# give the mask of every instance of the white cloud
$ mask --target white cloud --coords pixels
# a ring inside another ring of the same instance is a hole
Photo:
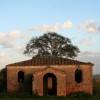
[[[79,41],[79,45],[80,44],[84,46],[89,46],[93,45],[93,39],[91,37],[87,37],[82,39]]]
[[[93,73],[96,74],[100,73],[100,60],[99,62],[100,58],[100,52],[96,52],[84,51],[85,52],[81,52],[77,58],[79,60],[86,62],[90,62],[94,64],[93,69]]]
[[[0,49],[0,69],[4,68],[5,66],[11,63],[13,63],[21,61],[28,59],[28,57],[24,56],[22,53],[14,51],[11,49],[7,49],[9,48],[6,49],[2,51]]]
[[[73,26],[71,21],[67,21],[65,22],[64,22],[63,26],[65,29],[69,29],[73,27],[71,26]]]
[[[31,34],[24,33],[18,30],[14,31],[7,33],[0,32],[0,69],[4,67],[6,67],[4,66],[10,63],[16,62],[27,59],[27,57],[23,55],[23,52],[25,48],[26,44],[30,39],[32,36]]]
[[[89,33],[100,33],[100,24],[99,24],[92,20],[87,21],[83,22],[79,25],[79,28],[84,30]]]
[[[80,56],[84,56],[93,57],[99,57],[100,56],[100,52],[96,52],[84,51],[85,52],[81,52],[80,55]]]
[[[11,41],[10,43],[9,40],[5,34],[4,33],[0,33],[0,45],[6,47],[11,47],[12,45]]]
[[[52,24],[45,24],[37,26],[34,26],[30,28],[31,31],[35,31],[44,32],[54,32],[65,29],[71,29],[73,25],[71,21],[67,21],[63,23],[57,23],[50,25]]]
[[[30,39],[31,35],[29,34],[24,33],[20,31],[17,30],[12,32],[6,33],[4,33],[0,32],[0,46],[4,47],[5,48],[13,48],[13,46],[16,46],[17,42],[21,41],[25,41]]]
[[[26,44],[22,44],[20,45],[16,45],[11,49],[19,53],[23,53],[25,49]]]
[[[7,64],[11,61],[11,57],[9,57],[9,55],[4,52],[0,52],[0,69],[4,68],[6,64]]]

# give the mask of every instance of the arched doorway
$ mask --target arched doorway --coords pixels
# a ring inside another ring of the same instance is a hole
[[[19,71],[18,74],[17,78],[18,77],[19,88],[18,91],[20,92],[24,92],[24,86],[23,86],[25,81],[24,72],[23,71]]]
[[[51,73],[48,73],[44,75],[43,80],[43,95],[57,95],[57,79],[55,75]]]
[[[19,83],[23,83],[24,81],[24,72],[23,71],[19,71],[18,74],[18,81]]]

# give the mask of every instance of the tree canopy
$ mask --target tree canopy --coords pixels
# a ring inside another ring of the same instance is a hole
[[[25,51],[24,49],[24,54],[30,55],[34,57],[35,56],[54,56],[61,57],[72,58],[76,57],[79,52],[79,48],[76,46],[74,46],[69,38],[62,36],[54,32],[49,32],[39,37],[35,37],[34,39],[34,37],[30,40],[26,46]]]

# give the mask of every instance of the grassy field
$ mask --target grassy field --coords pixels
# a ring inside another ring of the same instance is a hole
[[[49,96],[45,97],[40,97],[36,96],[38,97],[32,96],[6,96],[8,95],[4,96],[2,96],[1,95],[0,100],[100,100],[100,96],[99,95],[95,95],[91,96],[81,94],[79,95],[75,95],[64,97],[58,97],[54,96],[50,97]]]
[[[23,94],[25,95],[13,95],[11,96],[10,94],[10,96],[4,93],[1,93],[0,96],[0,100],[100,100],[100,79],[95,79],[94,82],[94,92],[93,96],[91,96],[81,93],[77,94],[73,94],[69,96],[65,97],[61,97],[51,96],[44,97],[34,96],[26,94],[27,95]]]

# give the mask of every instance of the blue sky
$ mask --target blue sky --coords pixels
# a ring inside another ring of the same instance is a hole
[[[99,14],[100,8],[100,0],[0,0],[0,53],[1,60],[0,62],[2,66],[1,65],[1,69],[6,64],[25,59],[27,59],[22,53],[24,49],[25,45],[30,39],[33,36],[38,36],[48,31],[54,31],[64,36],[68,37],[72,40],[73,44],[77,45],[80,48],[81,52],[80,56],[76,59],[80,59],[84,61],[91,61],[96,64],[95,65],[94,71],[95,73],[99,73],[99,63],[98,59],[100,58],[100,47],[99,43],[100,31],[100,12]]]
[[[12,31],[12,29],[14,29],[18,28],[18,27],[23,29],[28,27],[32,25],[35,25],[47,23],[47,24],[49,23],[64,22],[65,20],[69,20],[73,21],[73,23],[77,24],[81,22],[82,21],[88,20],[92,19],[98,22],[99,21],[100,13],[99,15],[100,5],[99,7],[100,1],[98,0],[74,0],[76,1],[70,0],[0,0],[0,23],[3,25],[0,28],[1,31]]]

